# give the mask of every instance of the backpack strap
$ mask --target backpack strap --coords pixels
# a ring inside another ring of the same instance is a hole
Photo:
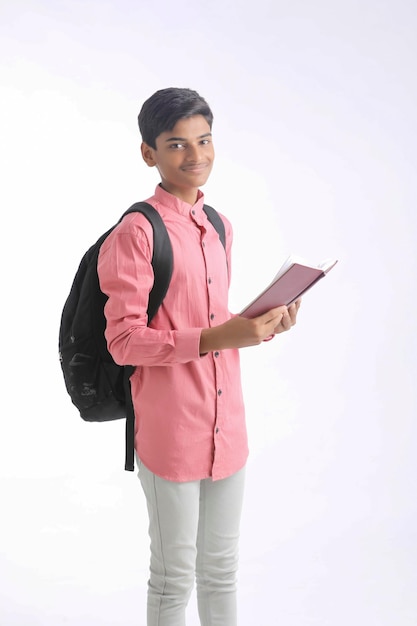
[[[128,214],[136,212],[142,213],[149,221],[153,230],[153,244],[152,265],[154,273],[154,283],[149,298],[147,314],[149,323],[155,315],[167,292],[172,275],[173,263],[173,256],[171,243],[164,223],[158,212],[149,204],[142,201],[131,206],[122,216],[119,222]],[[131,366],[124,366],[124,382],[126,409],[125,470],[134,472],[134,430],[135,420],[130,383],[130,378],[135,368]]]
[[[163,300],[167,292],[171,280],[173,267],[173,255],[171,243],[164,223],[160,215],[156,209],[149,204],[144,202],[139,202],[132,205],[121,217],[120,221],[127,215],[131,213],[138,212],[142,213],[149,221],[153,230],[153,244],[152,265],[154,273],[154,283],[150,293],[147,313],[148,315],[148,323],[152,320]]]
[[[226,248],[226,241],[225,228],[224,223],[218,212],[212,207],[208,205],[204,205],[203,208],[206,214],[208,219],[218,233],[221,242],[224,248]]]

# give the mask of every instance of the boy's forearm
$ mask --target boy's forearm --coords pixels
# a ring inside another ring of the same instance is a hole
[[[236,317],[220,325],[203,329],[200,336],[200,354],[202,355],[214,351],[240,348],[253,342],[247,342],[247,338],[243,335],[241,329],[235,325]]]
[[[205,354],[211,351],[229,349],[237,349],[249,346],[257,345],[274,333],[274,329],[281,320],[286,307],[279,307],[253,319],[249,319],[239,316],[235,316],[222,324],[214,327],[203,329],[200,336],[200,354]]]
[[[200,347],[199,345],[200,356],[212,351],[224,349],[224,346],[221,345],[221,335],[219,332],[219,326],[216,327],[208,328],[201,330],[200,341]]]

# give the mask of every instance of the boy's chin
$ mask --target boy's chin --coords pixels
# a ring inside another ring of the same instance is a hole
[[[205,172],[200,172],[187,177],[187,181],[191,187],[199,187],[203,185],[208,181],[210,174],[210,172],[204,171]]]

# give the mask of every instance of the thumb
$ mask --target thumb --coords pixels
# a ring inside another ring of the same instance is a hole
[[[273,308],[265,313],[259,317],[259,321],[264,324],[269,324],[270,322],[274,322],[274,324],[278,324],[287,312],[287,308],[284,304],[283,306]]]

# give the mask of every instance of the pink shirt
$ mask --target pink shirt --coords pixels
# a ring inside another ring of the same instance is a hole
[[[154,196],[147,201],[158,210],[165,222],[173,248],[174,266],[170,287],[161,307],[148,327],[146,311],[153,278],[151,259],[153,244],[152,228],[144,216],[137,213],[127,215],[106,240],[100,251],[98,270],[102,290],[109,296],[105,309],[107,321],[106,337],[111,354],[118,364],[137,366],[131,380],[133,401],[135,409],[135,445],[138,456],[148,469],[166,479],[179,482],[203,479],[211,476],[215,480],[229,476],[244,467],[248,454],[246,425],[241,386],[238,350],[218,351],[199,356],[200,330],[223,323],[231,317],[228,308],[228,294],[231,259],[232,228],[227,219],[222,216],[226,230],[226,254],[217,234],[203,211],[204,197],[201,191],[196,204],[192,206],[157,186]]]

